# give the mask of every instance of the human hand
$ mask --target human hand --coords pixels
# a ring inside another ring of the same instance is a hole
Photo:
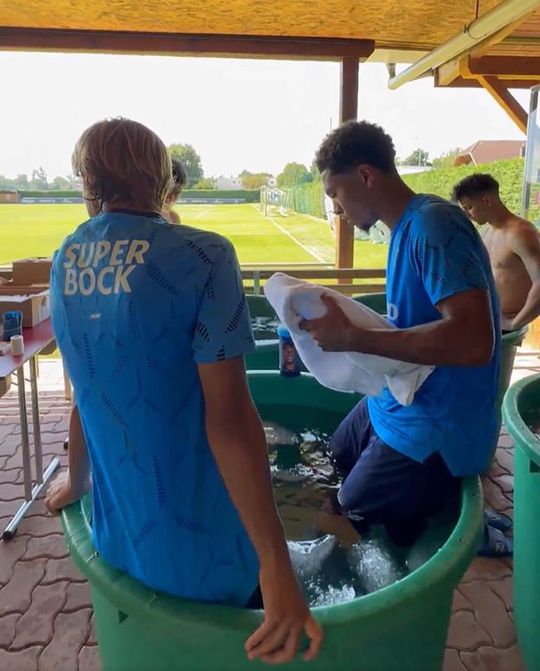
[[[320,297],[327,309],[327,313],[318,319],[306,320],[302,320],[299,325],[301,329],[307,331],[324,351],[353,351],[352,343],[356,331],[360,330],[358,327],[354,326],[338,304],[335,299],[324,294]]]
[[[260,568],[260,584],[264,607],[264,621],[246,642],[245,646],[249,661],[257,659],[270,664],[278,664],[288,662],[294,659],[299,649],[301,641],[304,636],[309,640],[309,646],[302,656],[305,661],[313,660],[318,654],[324,635],[320,626],[312,616],[302,594],[293,570],[289,562],[284,562],[283,565],[276,565],[275,569]]]
[[[80,499],[89,489],[82,487],[77,488],[72,485],[69,475],[69,470],[58,475],[48,488],[45,497],[45,504],[48,510],[53,514],[58,514],[62,508],[66,507]]]
[[[514,320],[515,319],[502,316],[501,317],[501,329],[504,331],[512,331],[517,329],[515,328],[519,328],[514,324]]]

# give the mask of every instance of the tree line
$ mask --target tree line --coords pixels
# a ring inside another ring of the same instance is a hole
[[[257,189],[266,185],[274,185],[282,189],[288,189],[318,180],[320,176],[314,162],[309,166],[295,162],[288,162],[276,177],[269,172],[251,172],[245,168],[237,177],[244,189]],[[80,179],[73,175],[57,176],[50,180],[42,166],[33,169],[31,175],[21,174],[13,179],[0,175],[0,189],[31,190],[79,190],[81,186]],[[169,154],[183,163],[187,176],[186,188],[203,189],[218,189],[218,178],[205,176],[201,158],[193,146],[189,144],[176,143],[168,146]],[[407,165],[430,166],[437,168],[451,167],[455,156],[461,152],[460,148],[453,149],[439,157],[430,160],[429,152],[421,148],[417,148],[409,156],[398,160],[398,165]]]

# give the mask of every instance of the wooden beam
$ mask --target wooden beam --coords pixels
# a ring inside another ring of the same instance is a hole
[[[370,40],[331,38],[275,37],[243,35],[239,36],[224,35],[105,31],[45,29],[0,28],[0,49],[8,50],[79,52],[173,55],[197,55],[227,57],[288,58],[327,60],[356,59],[356,63],[370,56],[374,49],[374,42]]]
[[[450,86],[457,78],[461,76],[461,59],[455,59],[442,65],[436,69],[434,73],[435,81],[435,86],[442,87]]]
[[[531,36],[525,35],[517,35],[513,35],[503,40],[500,45],[502,47],[523,47],[533,49],[536,51],[540,45],[540,37]]]
[[[469,78],[469,79],[460,76],[448,83],[443,84],[438,81],[436,77],[435,82],[435,87],[461,88],[478,88],[482,87],[481,83],[476,79]],[[509,89],[523,89],[527,90],[539,84],[537,79],[518,80],[506,79],[506,78],[500,81]]]
[[[501,82],[495,77],[485,76],[487,77],[478,77],[478,81],[482,86],[506,112],[523,133],[526,134],[527,130],[528,114],[509,91],[505,83]]]
[[[509,24],[499,31],[482,42],[474,49],[473,54],[476,57],[480,57],[486,54],[494,46],[500,43],[508,37],[527,19],[522,18]]]
[[[498,78],[527,79],[537,79],[540,83],[540,57],[520,57],[484,56],[480,58],[471,57],[468,63],[468,69],[472,75],[493,76]]]
[[[340,120],[342,123],[348,120],[357,119],[358,109],[358,89],[359,67],[359,59],[356,57],[344,57],[341,62],[340,83]]]
[[[347,268],[352,268],[354,264],[354,231],[352,225],[347,222],[344,217],[335,214],[336,248],[336,268],[342,269]],[[341,278],[337,280],[339,284],[347,283],[347,278]]]
[[[324,279],[329,280],[337,278],[345,279],[351,282],[356,279],[386,279],[386,269],[364,269],[347,267],[343,269],[329,268],[295,268],[294,264],[281,264],[288,269],[284,272],[296,278],[305,279]],[[268,279],[280,268],[252,268],[241,266],[241,275],[243,279],[253,279],[256,272],[262,281]]]
[[[483,76],[495,77],[504,82],[505,88],[529,88],[540,83],[540,57],[496,56],[484,56],[480,58],[469,56],[464,58],[453,60],[439,67],[435,72],[435,86],[439,87],[452,86],[464,87],[471,86],[479,86],[478,77]]]
[[[340,107],[340,119],[342,123],[346,121],[356,119],[358,114],[358,94],[359,60],[355,57],[344,57],[341,62]],[[336,242],[336,268],[352,268],[354,264],[354,229],[342,216],[336,216],[335,220]],[[341,278],[338,283],[342,284],[347,281]]]
[[[516,58],[512,59],[484,57],[477,59],[467,57],[460,60],[458,65],[461,77],[456,77],[450,82],[453,86],[456,81],[467,82],[474,81],[485,89],[504,110],[525,135],[527,131],[528,114],[521,105],[509,91],[510,82],[500,80],[497,76],[481,75],[475,72],[475,68],[482,67],[482,63],[487,61],[491,69],[498,71],[506,67],[508,72],[512,76],[519,63],[506,64],[507,60],[519,61],[523,59]],[[530,60],[538,61],[540,66],[540,59],[529,59]],[[537,64],[531,64],[531,71]],[[440,81],[437,77],[436,86]]]

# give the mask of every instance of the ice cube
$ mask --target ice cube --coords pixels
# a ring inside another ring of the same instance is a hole
[[[366,592],[370,593],[383,588],[395,582],[404,576],[404,572],[387,548],[379,541],[370,540],[368,541],[361,541],[353,546],[349,551],[348,557],[351,568],[355,571],[361,580],[365,587]]]
[[[294,569],[303,580],[311,576],[316,575],[321,569],[324,562],[332,552],[336,544],[337,540],[335,536],[328,534],[315,540],[301,541],[287,541],[289,552]]]

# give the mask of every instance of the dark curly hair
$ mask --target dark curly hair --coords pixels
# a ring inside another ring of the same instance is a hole
[[[340,174],[355,168],[361,164],[368,164],[386,173],[395,172],[395,147],[392,139],[380,126],[367,122],[348,121],[325,137],[314,159],[321,174],[326,171],[335,174]]]
[[[172,167],[173,186],[172,187],[170,193],[172,195],[178,196],[186,184],[187,180],[187,175],[186,170],[183,164],[180,160],[173,156],[171,159]]]
[[[452,194],[452,200],[457,203],[464,198],[474,198],[481,195],[494,192],[499,194],[499,182],[489,174],[476,173],[465,178],[455,185]]]

